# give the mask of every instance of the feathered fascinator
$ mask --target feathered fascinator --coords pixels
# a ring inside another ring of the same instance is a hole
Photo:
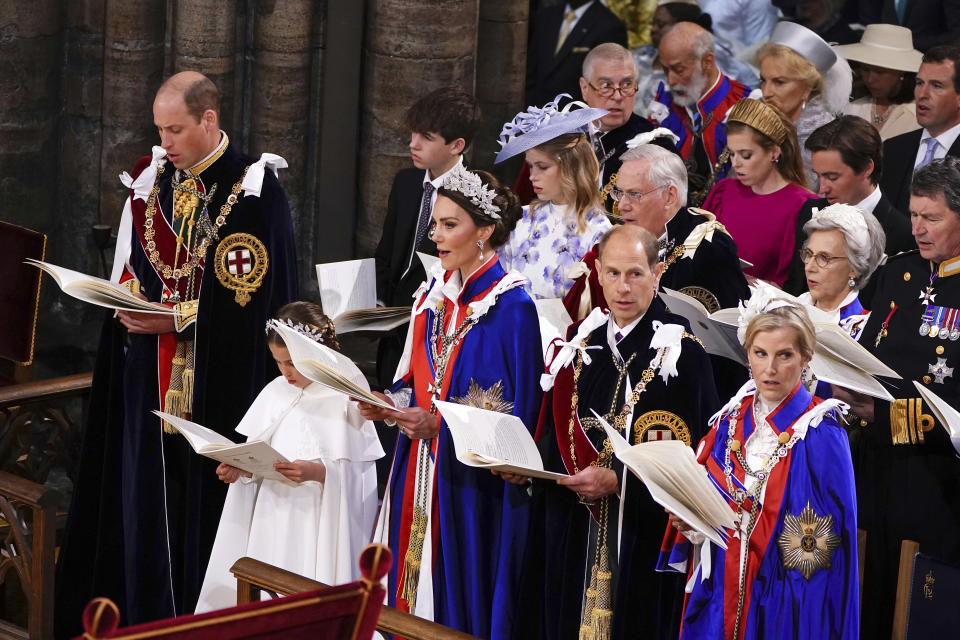
[[[495,163],[499,163],[510,158],[565,134],[580,133],[590,136],[596,129],[593,123],[609,113],[607,110],[590,107],[583,102],[571,101],[562,110],[557,107],[562,97],[571,98],[569,94],[563,93],[542,107],[531,106],[525,111],[518,113],[512,121],[504,124],[498,141],[502,148],[495,157]]]
[[[798,307],[796,303],[783,297],[785,294],[780,290],[759,280],[755,285],[751,286],[752,295],[745,303],[741,301],[738,306],[739,311],[737,336],[741,344],[745,343],[746,332],[749,324],[755,317],[781,307]]]

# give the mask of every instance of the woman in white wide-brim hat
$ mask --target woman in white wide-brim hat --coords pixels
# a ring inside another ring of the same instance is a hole
[[[859,43],[834,47],[836,51],[854,65],[870,95],[853,101],[845,110],[846,114],[862,117],[873,125],[884,140],[920,128],[916,118],[913,89],[916,75],[922,60],[922,53],[913,48],[912,32],[908,28],[887,24],[872,24],[867,26]]]

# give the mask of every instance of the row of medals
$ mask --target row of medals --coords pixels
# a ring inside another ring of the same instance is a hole
[[[922,323],[919,329],[919,335],[946,340],[957,341],[960,337],[960,309],[944,307],[928,304],[922,318]]]

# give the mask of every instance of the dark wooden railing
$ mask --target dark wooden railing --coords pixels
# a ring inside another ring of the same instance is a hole
[[[79,455],[80,426],[92,378],[89,373],[42,381],[0,387],[0,528],[0,584],[8,597],[15,586],[23,593],[25,611],[0,610],[0,637],[46,640],[53,637],[53,612],[56,538],[65,518],[63,511],[69,500],[69,493]],[[48,480],[57,487],[47,486]]]
[[[238,559],[231,569],[238,582],[238,604],[259,600],[261,591],[279,595],[287,595],[328,586],[321,583],[248,557]],[[399,635],[410,640],[478,640],[473,636],[389,607],[384,606],[381,610],[377,626],[378,631]]]

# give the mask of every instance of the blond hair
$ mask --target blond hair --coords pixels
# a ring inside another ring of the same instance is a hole
[[[812,358],[816,343],[816,334],[815,329],[805,310],[799,306],[792,305],[782,306],[757,315],[750,320],[745,333],[744,346],[749,349],[757,333],[787,328],[793,329],[796,336],[796,347],[805,359]]]
[[[774,57],[785,63],[792,79],[799,81],[805,84],[809,90],[811,99],[824,90],[824,78],[812,63],[794,50],[784,45],[775,43],[767,43],[758,50],[756,57],[758,67],[766,57]]]
[[[592,210],[604,208],[598,185],[599,164],[587,135],[576,133],[562,135],[534,148],[550,156],[558,165],[562,202],[573,207],[576,212],[578,231],[582,233],[586,228],[586,216]],[[531,212],[547,202],[543,200],[537,199],[530,203]]]

